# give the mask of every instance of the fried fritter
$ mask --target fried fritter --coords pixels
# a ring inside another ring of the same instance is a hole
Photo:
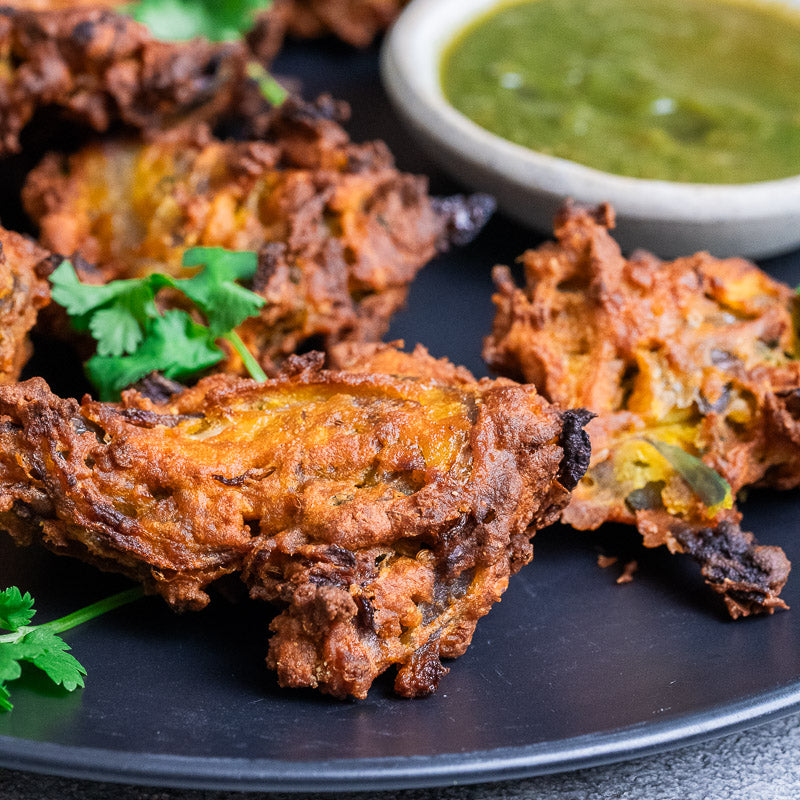
[[[268,63],[277,54],[286,33],[301,39],[333,35],[356,47],[364,47],[370,44],[378,34],[387,28],[407,4],[409,0],[274,0],[270,7],[256,15],[254,26],[246,38],[254,54]],[[38,11],[73,10],[77,8],[119,10],[129,4],[125,0],[10,0],[3,4],[19,10]]]
[[[18,151],[20,133],[39,108],[57,107],[68,117],[101,132],[118,123],[149,132],[216,117],[237,105],[250,51],[244,42],[213,43],[199,39],[189,42],[164,42],[154,39],[145,27],[126,15],[101,7],[78,6],[39,11],[5,5],[0,8],[0,155]]]
[[[317,37],[332,34],[357,47],[365,47],[398,16],[409,0],[277,0],[271,13],[282,19],[285,26],[292,35],[302,38]]]
[[[29,358],[31,350],[27,334],[34,327],[39,310],[48,304],[50,298],[48,281],[41,276],[49,266],[47,260],[50,254],[26,238],[16,233],[0,228],[0,384],[17,380],[22,368]]]
[[[730,483],[733,495],[751,484],[790,489],[800,484],[800,369],[794,320],[798,305],[795,293],[743,259],[718,260],[704,252],[665,263],[641,251],[626,260],[607,230],[613,226],[613,214],[607,205],[593,211],[568,207],[555,222],[558,241],[522,255],[526,287],[518,290],[507,267],[495,268],[497,316],[483,355],[497,372],[533,382],[549,400],[569,406],[584,406],[598,415],[587,427],[592,441],[592,462],[562,519],[578,529],[594,529],[607,520],[637,525],[647,546],[665,545],[673,552],[687,552],[700,563],[707,583],[722,595],[732,617],[785,606],[778,596],[789,573],[789,563],[780,548],[759,546],[751,534],[739,530],[740,514],[726,502],[709,507],[664,454],[663,442],[696,457]],[[700,468],[698,483],[710,476]]]
[[[0,388],[0,525],[23,545],[37,538],[51,549],[133,577],[180,609],[205,606],[207,584],[226,574],[240,572],[252,595],[284,608],[273,622],[268,660],[283,686],[313,686],[334,695],[364,697],[375,677],[394,664],[400,667],[395,685],[399,693],[413,697],[433,691],[445,671],[439,659],[463,654],[477,623],[505,590],[509,576],[532,558],[532,533],[555,519],[568,500],[576,465],[587,458],[588,438],[575,432],[573,412],[559,412],[530,387],[503,380],[474,382],[468,374],[419,352],[394,360],[411,377],[322,370],[320,353],[292,359],[282,377],[261,384],[227,375],[214,375],[159,405],[130,390],[119,405],[60,399],[39,379]],[[350,360],[360,370],[369,366],[370,355]],[[384,367],[393,358],[382,349]]]
[[[84,279],[97,283],[159,271],[178,274],[183,250],[197,244],[260,252],[260,266],[251,287],[268,300],[259,318],[245,322],[239,333],[271,375],[288,354],[311,345],[327,347],[341,339],[372,340],[384,334],[393,313],[404,303],[410,282],[423,265],[452,241],[465,242],[481,228],[495,206],[488,197],[430,199],[425,178],[399,173],[386,146],[380,142],[353,144],[336,118],[339,106],[327,98],[313,106],[290,100],[271,120],[263,142],[218,141],[203,131],[188,139],[165,138],[148,144],[109,142],[94,145],[68,157],[52,154],[30,175],[23,195],[27,211],[39,223],[41,241],[56,253],[82,257],[76,266]],[[235,370],[239,362],[231,361],[224,369]]]

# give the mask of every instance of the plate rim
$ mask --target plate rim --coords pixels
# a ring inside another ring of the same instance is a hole
[[[593,767],[650,756],[730,734],[800,711],[800,678],[777,688],[695,712],[688,712],[669,720],[641,722],[608,731],[514,747],[424,756],[414,756],[290,761],[279,759],[220,758],[132,752],[64,745],[0,735],[0,767],[67,778],[162,788],[322,793],[433,788],[520,779]]]

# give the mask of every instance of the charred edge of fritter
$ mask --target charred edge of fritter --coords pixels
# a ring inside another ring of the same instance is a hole
[[[338,100],[327,94],[323,94],[310,101],[302,97],[302,83],[295,78],[281,75],[280,82],[290,95],[280,106],[274,106],[269,103],[255,84],[247,83],[242,89],[240,103],[218,119],[214,126],[214,136],[221,140],[230,139],[246,142],[264,140],[268,142],[276,142],[286,135],[286,130],[303,132],[312,137],[319,136],[321,124],[328,122],[343,125],[351,118],[350,105],[345,101]]]
[[[590,438],[584,429],[585,425],[597,415],[585,409],[573,409],[562,412],[562,430],[559,444],[565,453],[560,465],[558,476],[559,483],[567,490],[572,490],[584,476],[590,464],[591,450]]]
[[[146,398],[159,405],[167,403],[173,395],[180,393],[186,388],[186,385],[170,379],[166,378],[162,373],[154,371],[149,374],[135,383],[130,387]]]
[[[793,388],[776,392],[776,397],[780,400],[787,411],[794,419],[800,419],[800,388]]]
[[[63,261],[68,259],[83,282],[94,276],[104,277],[102,271],[98,266],[87,261],[78,254],[68,256],[58,253],[52,253],[38,263],[35,268],[37,276],[43,279],[48,279],[56,269],[60,266]]]
[[[437,244],[437,250],[444,251],[451,245],[462,246],[468,244],[475,239],[496,210],[496,200],[488,194],[479,193],[470,195],[459,194],[447,197],[435,197],[431,199],[432,207],[443,223],[443,232]]]
[[[160,427],[170,428],[178,426],[184,422],[202,419],[203,415],[199,413],[185,414],[176,414],[172,413],[162,414],[148,410],[136,408],[117,408],[111,407],[110,411],[118,415],[128,423],[134,426],[149,429]]]
[[[42,279],[48,279],[51,274],[57,269],[64,259],[60,254],[52,253],[36,264],[35,269],[36,276]]]
[[[787,580],[791,565],[782,549],[774,546],[760,546],[752,533],[744,531],[731,521],[724,520],[713,527],[698,528],[687,525],[676,525],[671,529],[671,533],[688,554],[701,565],[702,573],[708,584],[723,596],[731,616],[735,618],[753,613],[771,612],[776,608],[789,608],[778,596]]]
[[[299,96],[290,96],[280,107],[280,117],[286,121],[312,123],[313,130],[317,130],[313,124],[320,120],[332,121],[343,124],[349,121],[351,114],[350,106],[346,101],[338,100],[329,94],[324,93],[311,100],[307,100]]]
[[[258,259],[256,272],[253,278],[251,287],[252,291],[259,293],[264,292],[273,276],[282,262],[286,260],[286,256],[288,249],[288,244],[281,242],[267,242],[258,249]]]
[[[281,365],[278,375],[284,378],[290,378],[311,372],[317,372],[323,369],[325,364],[326,356],[324,352],[314,350],[301,354],[290,354]]]
[[[422,646],[413,653],[406,664],[401,665],[394,683],[395,692],[402,697],[411,698],[428,697],[436,691],[441,680],[450,670],[442,664],[440,657],[439,633],[437,633]]]

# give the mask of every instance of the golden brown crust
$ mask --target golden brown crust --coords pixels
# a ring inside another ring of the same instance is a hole
[[[467,232],[477,233],[493,208],[480,198],[456,198],[439,205],[428,196],[426,179],[397,171],[387,147],[381,142],[353,144],[335,118],[339,107],[324,97],[314,105],[291,101],[270,117],[263,141],[237,142],[215,140],[202,128],[186,139],[163,138],[149,144],[109,142],[90,147],[68,158],[53,154],[31,173],[23,195],[27,211],[39,223],[41,240],[54,251],[98,265],[96,271],[85,264],[80,269],[85,280],[100,282],[158,271],[178,273],[185,248],[200,244],[259,251],[261,261],[252,288],[267,300],[260,317],[244,323],[239,332],[268,373],[274,373],[288,354],[314,345],[327,347],[341,340],[367,341],[381,338],[393,313],[405,302],[409,284],[420,268],[452,239],[463,240]],[[241,365],[233,359],[223,368],[235,372]]]
[[[68,118],[79,121],[98,131],[105,131],[117,122],[149,132],[213,117],[232,107],[237,101],[249,52],[243,43],[211,43],[202,39],[184,43],[162,42],[153,38],[145,27],[127,16],[107,8],[70,4],[65,9],[46,2],[44,11],[3,5],[0,9],[0,154],[18,151],[20,133],[39,108],[57,106]]]
[[[452,385],[463,385],[474,384],[476,380],[469,370],[462,366],[454,364],[445,358],[434,359],[423,345],[417,344],[411,354],[403,351],[404,343],[401,339],[390,343],[342,343],[329,350],[328,363],[333,369],[342,369],[351,372],[374,372],[386,375],[399,375],[422,378]]]
[[[216,374],[159,405],[130,390],[119,405],[60,400],[38,379],[0,389],[0,522],[22,544],[38,537],[50,548],[131,575],[181,609],[203,607],[208,584],[225,574],[240,571],[253,596],[274,602],[284,609],[274,621],[268,661],[284,686],[313,686],[337,696],[364,697],[374,678],[395,663],[400,666],[397,690],[413,696],[433,691],[443,671],[437,659],[464,653],[477,621],[503,593],[510,575],[532,558],[531,535],[557,517],[569,496],[557,477],[572,455],[562,447],[562,416],[531,388],[506,381],[468,381],[464,372],[451,384],[425,376],[442,369],[423,359],[410,377],[320,370],[321,356],[291,359],[283,376],[263,384]]]
[[[673,551],[688,552],[701,562],[707,581],[722,594],[733,616],[784,606],[778,597],[790,567],[779,548],[760,547],[751,535],[738,530],[738,511],[707,507],[650,441],[666,442],[699,457],[729,482],[734,496],[742,487],[758,484],[789,488],[800,484],[800,365],[793,319],[797,303],[793,292],[743,259],[716,259],[704,252],[665,263],[644,252],[625,259],[609,233],[614,214],[607,205],[596,209],[566,208],[556,220],[557,242],[523,254],[526,289],[517,289],[506,267],[495,268],[497,316],[483,355],[496,371],[533,382],[553,402],[587,407],[599,415],[586,427],[592,439],[592,463],[562,519],[579,529],[594,528],[608,520],[638,525],[648,546],[666,545]]]
[[[332,34],[357,47],[365,47],[399,15],[408,0],[277,0],[270,15],[280,17],[291,35],[302,38],[312,38]]]
[[[254,26],[247,37],[248,43],[256,56],[267,64],[276,55],[287,32],[298,38],[314,38],[332,34],[355,47],[367,47],[398,15],[409,0],[273,0],[272,7],[257,15]],[[117,10],[126,5],[125,0],[7,0],[2,4],[20,10],[43,12],[81,8]]]
[[[37,270],[50,254],[25,237],[10,231],[0,228],[0,384],[17,380],[22,368],[30,356],[30,345],[28,341],[28,333],[36,322],[39,310],[48,304],[50,298],[48,282],[40,276]]]

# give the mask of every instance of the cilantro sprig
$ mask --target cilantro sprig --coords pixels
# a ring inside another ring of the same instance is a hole
[[[82,283],[69,260],[64,260],[50,277],[53,300],[65,308],[75,329],[92,335],[97,343],[97,351],[85,365],[87,375],[98,390],[101,401],[116,400],[123,389],[154,371],[159,371],[167,378],[185,380],[221,361],[226,355],[217,342],[221,339],[227,341],[239,355],[251,376],[260,381],[266,380],[266,375],[234,329],[246,319],[257,315],[266,300],[235,282],[254,276],[258,259],[254,252],[235,252],[215,247],[196,247],[185,251],[182,262],[184,267],[202,267],[193,277],[178,279],[158,272],[140,279],[118,280],[100,286]],[[177,309],[160,312],[156,303],[157,292],[168,288],[179,292],[201,312],[206,324],[195,321],[187,310]]]
[[[242,37],[252,28],[258,13],[265,11],[272,5],[272,0],[138,0],[126,6],[125,10],[137,20],[145,25],[156,38],[168,41],[184,41],[199,37],[214,41],[234,41]],[[254,60],[248,63],[248,76],[256,82],[264,97],[275,106],[281,105],[287,98],[287,92],[267,71],[261,64]]]
[[[13,707],[7,685],[21,676],[21,662],[28,662],[45,673],[55,683],[70,692],[84,685],[85,668],[69,652],[70,646],[58,635],[93,618],[131,602],[143,596],[143,590],[138,587],[117,594],[50,622],[38,625],[30,625],[35,614],[33,597],[28,593],[22,594],[19,588],[12,586],[0,592],[0,629],[8,632],[0,635],[0,710],[10,711]]]

